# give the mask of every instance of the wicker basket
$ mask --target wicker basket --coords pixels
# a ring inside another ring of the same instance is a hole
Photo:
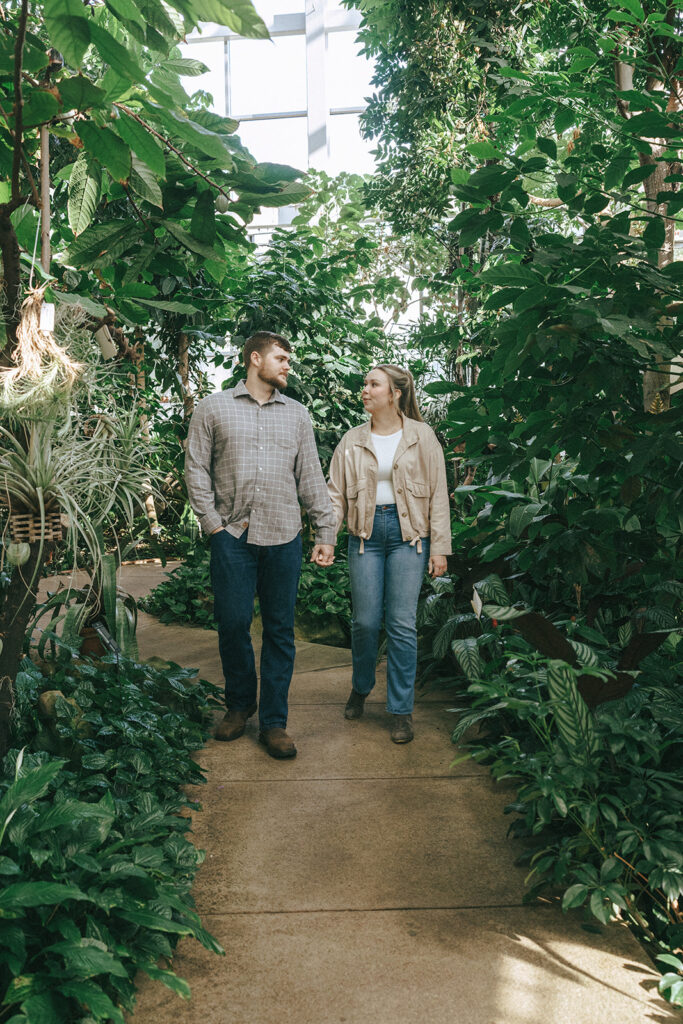
[[[33,513],[11,513],[9,517],[9,530],[12,541],[34,543],[42,539],[46,542],[59,541],[63,539],[63,526],[61,513],[57,511],[45,512],[45,520],[44,531],[41,527],[41,517]]]

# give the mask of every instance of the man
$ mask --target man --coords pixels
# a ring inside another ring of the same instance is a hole
[[[185,466],[188,495],[203,531],[211,537],[211,577],[219,635],[219,648],[225,680],[226,715],[214,735],[220,740],[232,741],[243,735],[248,718],[257,711],[257,679],[250,633],[255,593],[259,598],[263,629],[260,668],[259,739],[273,758],[294,758],[297,746],[287,733],[288,695],[295,655],[294,612],[302,555],[300,500],[314,524],[317,540],[310,560],[323,567],[332,563],[336,533],[335,517],[317,454],[310,418],[303,405],[283,395],[289,373],[291,346],[283,336],[261,330],[247,340],[243,355],[248,377],[233,388],[207,397],[198,404],[190,423]]]

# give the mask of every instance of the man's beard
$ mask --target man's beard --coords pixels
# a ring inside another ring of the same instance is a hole
[[[285,390],[287,386],[287,382],[282,382],[278,376],[267,376],[262,372],[258,370],[258,378],[267,384],[281,392]]]

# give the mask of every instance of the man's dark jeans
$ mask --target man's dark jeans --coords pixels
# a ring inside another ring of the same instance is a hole
[[[286,544],[267,546],[248,545],[246,530],[239,539],[223,530],[211,536],[211,578],[214,597],[214,614],[218,625],[219,648],[225,680],[226,707],[232,710],[245,710],[257,702],[257,678],[250,632],[255,594],[258,594],[263,628],[260,670],[259,726],[263,730],[287,726],[288,692],[292,676],[295,653],[294,630],[294,612],[302,558],[301,533]]]

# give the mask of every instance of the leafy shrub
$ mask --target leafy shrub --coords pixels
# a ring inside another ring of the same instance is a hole
[[[158,616],[161,622],[185,622],[209,628],[216,628],[213,616],[213,598],[210,579],[208,550],[203,546],[198,546],[191,553],[187,562],[170,572],[167,579],[138,602],[143,609]],[[335,561],[331,567],[323,569],[311,563],[304,556],[297,600],[297,613],[318,618],[333,616],[339,623],[346,636],[350,637],[351,610],[347,559],[344,551],[338,551]]]
[[[160,584],[138,602],[145,611],[158,616],[162,623],[179,622],[187,622],[209,629],[216,629],[213,613],[213,595],[211,587],[209,564],[209,552],[206,546],[199,544],[188,551],[187,560],[167,574],[169,578]]]
[[[189,894],[202,855],[185,836],[191,821],[181,813],[184,806],[194,806],[178,790],[205,780],[190,754],[201,745],[207,731],[208,709],[218,692],[210,683],[191,679],[192,671],[165,663],[155,667],[107,658],[99,662],[52,664],[49,677],[26,659],[17,678],[16,739],[32,748],[7,754],[0,790],[0,872],[7,882],[0,896],[0,989],[4,1009],[12,1024],[112,1021],[123,1024],[123,1011],[134,1007],[134,978],[139,969],[188,998],[189,986],[159,961],[167,962],[180,935],[190,935],[218,954],[223,950],[202,927]],[[42,718],[36,711],[41,694]]]
[[[330,567],[322,569],[308,561],[304,561],[298,590],[297,609],[298,613],[317,617],[334,616],[342,628],[347,639],[350,640],[351,620],[351,605],[348,563],[345,552],[338,549],[334,562]]]
[[[623,699],[602,703],[592,712],[579,694],[578,681],[588,673],[598,682],[608,680],[628,638],[608,619],[586,625],[586,616],[573,616],[552,624],[579,653],[579,667],[542,655],[517,629],[525,611],[485,604],[478,614],[464,605],[456,579],[434,581],[419,610],[423,648],[421,667],[424,679],[450,683],[456,691],[460,716],[452,737],[457,743],[467,735],[470,755],[489,766],[494,778],[513,780],[519,791],[506,812],[516,815],[510,833],[527,841],[529,900],[544,890],[562,894],[563,908],[585,906],[588,914],[605,924],[616,916],[628,920],[656,956],[672,967],[672,952],[683,944],[683,917],[677,904],[683,891],[683,841],[679,828],[683,807],[679,773],[683,757],[683,641],[676,631],[643,660],[636,684]],[[499,577],[490,576],[476,587],[485,597],[506,591]],[[673,1002],[680,998],[679,977],[662,982]]]

